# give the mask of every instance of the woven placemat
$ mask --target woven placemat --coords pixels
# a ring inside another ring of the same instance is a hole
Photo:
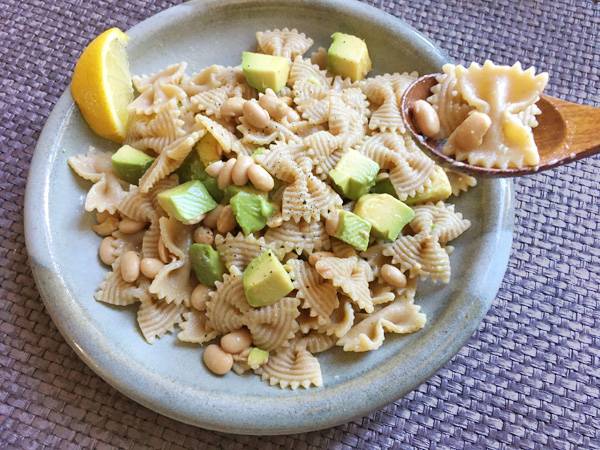
[[[174,3],[168,1],[0,0],[0,413],[0,447],[48,448],[228,448],[483,448],[600,448],[600,210],[600,159],[596,158],[517,181],[515,238],[508,270],[495,303],[473,338],[441,371],[406,397],[365,418],[329,430],[282,437],[235,436],[207,431],[173,421],[138,405],[110,387],[85,366],[64,341],[42,306],[28,266],[22,224],[23,196],[29,164],[39,133],[56,100],[68,84],[74,62],[87,42],[110,25],[127,28]],[[370,3],[411,23],[438,42],[451,56],[460,61],[491,59],[499,63],[521,61],[552,73],[549,93],[571,100],[596,104],[600,102],[600,5],[589,1],[493,1],[428,0],[420,2],[383,0]]]

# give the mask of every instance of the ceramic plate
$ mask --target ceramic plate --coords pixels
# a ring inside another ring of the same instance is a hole
[[[35,278],[46,307],[62,334],[87,365],[118,390],[147,407],[178,420],[209,429],[247,434],[279,434],[306,431],[338,425],[396,400],[427,379],[454,354],[474,332],[494,299],[506,268],[512,237],[512,184],[504,180],[485,182],[456,201],[457,209],[473,222],[472,228],[452,244],[457,249],[451,256],[453,274],[449,286],[421,283],[416,300],[429,319],[422,331],[406,336],[388,336],[381,350],[364,354],[344,353],[338,349],[319,355],[324,381],[324,388],[292,391],[270,387],[254,375],[216,377],[207,372],[201,361],[200,348],[180,344],[172,334],[151,345],[146,344],[136,326],[135,308],[115,308],[96,302],[92,297],[106,270],[96,257],[100,238],[89,229],[94,216],[84,213],[84,199],[89,185],[71,173],[66,158],[86,151],[89,145],[112,151],[118,147],[95,136],[83,121],[68,92],[64,93],[52,112],[37,145],[28,180],[25,211],[27,245]],[[366,5],[343,0],[323,2],[318,0],[284,1],[203,0],[178,5],[147,20],[127,31],[131,38],[128,50],[133,74],[150,73],[172,63],[188,60],[191,72],[212,64],[239,65],[241,51],[255,48],[254,32],[277,27],[295,27],[314,38],[317,45],[328,45],[330,34],[339,30],[366,38],[376,72],[438,71],[447,58],[437,47],[402,21]]]

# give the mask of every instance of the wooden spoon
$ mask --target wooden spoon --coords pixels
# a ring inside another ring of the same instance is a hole
[[[527,175],[549,169],[600,153],[600,108],[572,103],[543,94],[537,104],[542,112],[537,118],[539,125],[533,129],[534,137],[540,156],[540,165],[511,169],[485,168],[458,161],[442,152],[445,140],[438,141],[422,136],[413,121],[412,109],[415,102],[420,99],[425,99],[431,95],[430,89],[437,83],[436,78],[437,74],[430,74],[421,77],[411,84],[404,93],[401,103],[401,113],[409,131],[421,149],[439,164],[449,169],[481,177],[510,177]]]

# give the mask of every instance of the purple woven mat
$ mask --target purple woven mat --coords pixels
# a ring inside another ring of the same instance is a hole
[[[68,83],[74,62],[87,41],[111,25],[126,29],[174,2],[145,0],[83,1],[0,0],[0,379],[0,447],[39,448],[269,448],[521,448],[600,448],[600,192],[600,159],[596,158],[517,181],[515,240],[507,274],[498,297],[476,335],[441,371],[406,397],[365,418],[329,430],[282,437],[232,436],[191,427],[161,416],[129,400],[102,381],[80,361],[60,335],[42,306],[28,267],[22,225],[23,195],[29,164],[37,138],[49,112]],[[370,3],[402,18],[437,41],[452,57],[463,62],[488,58],[500,63],[523,62],[551,72],[550,93],[568,99],[600,105],[600,5],[590,1],[493,1],[430,0],[419,2],[381,0]]]

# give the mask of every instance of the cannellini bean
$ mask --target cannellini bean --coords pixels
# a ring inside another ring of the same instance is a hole
[[[109,215],[106,219],[97,224],[93,225],[91,227],[95,233],[101,236],[107,236],[111,234],[119,228],[119,221],[117,217],[111,216]]]
[[[217,177],[221,171],[225,164],[225,162],[220,160],[218,160],[208,165],[205,170],[208,175],[212,177]]]
[[[222,117],[227,117],[231,118],[241,116],[243,112],[243,107],[246,102],[246,100],[241,97],[231,97],[224,102],[220,109],[220,113]]]
[[[230,158],[225,164],[220,171],[218,175],[217,184],[220,189],[225,189],[231,182],[231,177],[232,171],[237,161],[236,158]]]
[[[262,167],[257,164],[254,164],[249,167],[247,174],[250,181],[255,188],[261,191],[266,192],[271,191],[274,187],[274,180],[272,176]]]
[[[424,100],[418,100],[414,103],[413,112],[416,124],[421,133],[427,137],[434,137],[440,132],[440,121],[437,113],[431,104]]]
[[[166,264],[170,262],[170,254],[164,243],[161,238],[160,240],[159,238],[158,244],[158,248],[157,248],[160,260],[164,263]]]
[[[232,354],[237,354],[248,348],[252,345],[252,337],[248,330],[243,328],[239,330],[231,332],[223,336],[220,341],[221,348],[226,352]]]
[[[203,354],[203,359],[204,363],[209,370],[215,374],[219,375],[223,375],[229,372],[233,365],[233,358],[231,354],[224,352],[218,345],[212,344],[206,347]]]
[[[194,309],[201,311],[206,311],[206,303],[208,299],[209,288],[202,284],[198,284],[192,292],[191,297],[191,304]]]
[[[381,275],[384,281],[391,286],[398,288],[402,288],[406,286],[407,282],[406,276],[396,267],[392,265],[388,264],[384,264],[380,269]]]
[[[145,228],[145,223],[132,220],[128,218],[123,218],[119,224],[119,231],[125,234],[133,234],[138,232]]]
[[[203,225],[211,229],[216,229],[217,222],[219,215],[220,217],[221,212],[224,207],[223,205],[217,205],[217,207],[210,211],[206,216],[203,221]]]
[[[222,210],[217,220],[216,226],[219,233],[224,234],[231,231],[235,228],[236,224],[236,220],[231,206],[227,204]]]
[[[253,127],[259,129],[264,129],[268,125],[270,121],[270,117],[268,112],[260,106],[256,100],[250,100],[245,103],[243,107],[243,115],[248,124]]]
[[[112,236],[108,236],[103,239],[100,245],[99,250],[99,255],[100,259],[104,264],[108,265],[112,265],[116,258],[114,251],[114,244],[113,246],[115,240]]]
[[[321,259],[325,257],[332,257],[336,256],[331,252],[323,251],[319,252],[315,252],[310,255],[308,259],[309,264],[313,265],[313,266]]]
[[[471,150],[476,148],[481,145],[484,137],[491,125],[491,119],[487,114],[476,111],[471,113],[454,131],[450,138],[456,146],[464,150]]]
[[[334,236],[337,230],[339,222],[339,213],[336,211],[333,213],[327,218],[326,223],[326,231],[330,236]]]
[[[254,163],[253,159],[247,155],[238,155],[237,161],[232,170],[231,175],[231,179],[235,185],[240,186],[245,185],[248,181],[248,170]]]
[[[287,115],[286,115],[289,122],[296,122],[300,120],[300,117],[298,113],[292,108],[288,108],[288,110]]]
[[[140,259],[137,253],[133,251],[126,251],[121,258],[121,266],[120,264],[121,275],[124,281],[131,283],[135,282],[138,278],[140,273]]]
[[[205,244],[212,245],[214,238],[213,231],[205,226],[199,226],[194,230],[193,239],[195,243]]]
[[[140,264],[140,270],[143,275],[149,279],[154,279],[156,276],[164,266],[164,263],[160,259],[152,258],[142,258]]]
[[[288,112],[289,107],[284,102],[279,99],[275,93],[270,89],[266,89],[265,94],[261,94],[259,98],[259,105],[267,111],[271,117],[272,117],[276,120],[282,119]]]

